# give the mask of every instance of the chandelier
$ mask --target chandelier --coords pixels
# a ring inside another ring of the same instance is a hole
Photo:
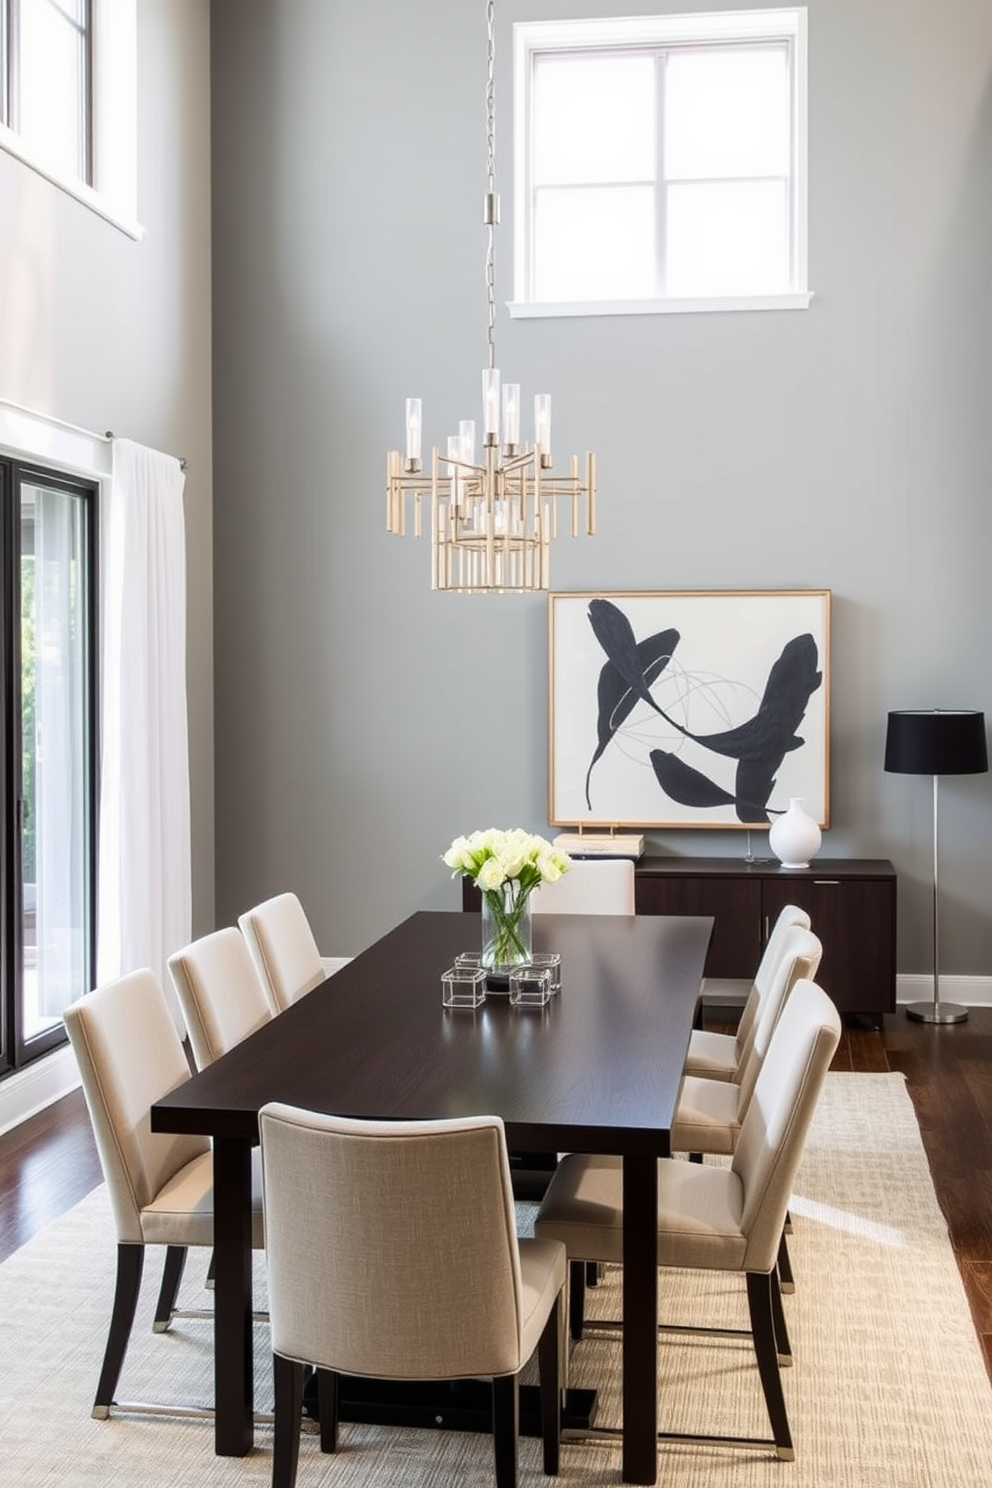
[[[595,531],[595,455],[587,452],[581,476],[578,457],[571,455],[568,474],[552,474],[550,394],[534,397],[534,442],[520,446],[520,385],[503,383],[495,359],[495,274],[494,229],[500,218],[495,178],[494,0],[486,0],[487,30],[486,118],[487,124],[487,186],[482,221],[488,232],[485,270],[488,316],[488,361],[482,372],[482,459],[477,461],[475,420],[461,420],[457,434],[448,436],[445,450],[432,448],[429,472],[421,467],[422,400],[406,399],[406,456],[391,450],[387,458],[387,532],[401,536],[407,533],[407,498],[412,496],[414,536],[422,536],[424,504],[430,508],[432,588],[470,593],[548,590],[550,541],[558,536],[559,506],[565,502],[571,536]]]

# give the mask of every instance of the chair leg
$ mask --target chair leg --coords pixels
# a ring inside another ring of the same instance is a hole
[[[492,1382],[493,1398],[493,1429],[496,1488],[516,1488],[517,1476],[517,1459],[519,1424],[519,1392],[517,1375],[495,1376]]]
[[[108,1417],[125,1355],[139,1295],[144,1259],[144,1246],[131,1244],[118,1244],[116,1285],[109,1334],[92,1414],[95,1418],[102,1419]]]
[[[187,1248],[183,1246],[171,1246],[166,1247],[166,1254],[160,1290],[153,1325],[153,1332],[165,1332],[170,1324],[187,1256]]]
[[[572,1260],[569,1264],[569,1311],[570,1335],[573,1341],[580,1341],[583,1334],[585,1292],[586,1282],[586,1263]]]
[[[339,1373],[318,1368],[317,1373],[318,1407],[320,1428],[320,1448],[323,1453],[333,1453],[337,1451],[339,1410]]]
[[[538,1347],[544,1473],[550,1476],[557,1475],[559,1470],[560,1452],[562,1388],[559,1346],[562,1298],[560,1294],[542,1332]]]
[[[786,1238],[788,1231],[788,1226],[785,1227],[781,1236],[778,1253],[777,1265],[781,1291],[787,1294],[792,1294],[795,1290],[795,1283]]]
[[[775,1285],[774,1273],[748,1272],[746,1278],[752,1336],[767,1409],[778,1456],[784,1460],[793,1460],[795,1455],[790,1432],[780,1374],[774,1318],[773,1289]]]
[[[771,1275],[771,1299],[772,1313],[779,1367],[790,1367],[794,1362],[781,1297],[781,1289],[777,1272],[773,1271]]]
[[[273,1353],[274,1413],[274,1431],[272,1488],[294,1488],[297,1472],[302,1410],[303,1364]]]

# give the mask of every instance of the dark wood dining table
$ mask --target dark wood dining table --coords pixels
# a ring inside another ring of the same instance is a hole
[[[490,995],[478,1010],[443,1008],[440,976],[460,952],[478,947],[481,928],[477,914],[422,911],[414,914],[300,1001],[151,1107],[153,1131],[205,1134],[214,1139],[216,1447],[217,1454],[243,1456],[253,1445],[253,1379],[250,1198],[252,1146],[258,1143],[258,1110],[272,1099],[323,1112],[367,1119],[428,1119],[485,1113],[503,1117],[508,1146],[514,1153],[574,1151],[618,1154],[623,1161],[623,1480],[651,1485],[657,1478],[657,1158],[670,1152],[670,1135],[712,924],[708,916],[535,916],[534,947],[562,953],[561,991],[543,1008],[511,1008],[507,997]]]

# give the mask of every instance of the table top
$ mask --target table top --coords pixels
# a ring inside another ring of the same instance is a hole
[[[365,1119],[428,1119],[487,1113],[503,1117],[510,1148],[535,1151],[564,1150],[666,1155],[699,985],[713,921],[705,916],[535,916],[534,948],[562,953],[562,989],[545,1008],[511,1008],[507,997],[490,995],[478,1010],[445,1009],[441,1001],[441,974],[460,952],[480,945],[479,915],[427,911],[416,913],[271,1022],[152,1107],[152,1129],[258,1140],[257,1111],[269,1100]]]

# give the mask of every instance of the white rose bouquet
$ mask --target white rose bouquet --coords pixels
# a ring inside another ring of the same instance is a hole
[[[530,960],[529,895],[541,882],[555,882],[570,868],[571,859],[541,836],[520,829],[504,830],[492,828],[456,838],[442,859],[454,874],[470,877],[481,891],[483,902],[483,965],[488,968],[505,967],[524,963]]]

